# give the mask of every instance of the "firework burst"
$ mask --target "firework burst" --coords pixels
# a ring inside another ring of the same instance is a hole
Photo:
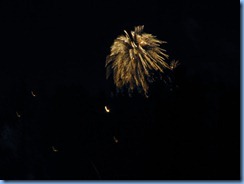
[[[165,61],[169,57],[164,49],[160,48],[160,45],[167,42],[159,40],[151,34],[145,33],[143,32],[144,26],[136,26],[134,30],[130,32],[130,34],[126,31],[124,31],[125,35],[121,35],[117,37],[111,47],[110,55],[107,56],[106,61],[106,78],[108,79],[111,74],[113,74],[113,80],[116,87],[119,91],[126,87],[130,95],[134,91],[142,92],[147,96],[149,88],[149,84],[156,80],[159,75],[162,79],[161,73],[162,75],[166,69],[172,70],[170,69],[174,68]]]

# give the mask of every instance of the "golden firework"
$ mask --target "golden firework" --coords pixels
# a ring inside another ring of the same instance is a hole
[[[165,61],[169,57],[164,49],[160,48],[160,45],[167,42],[159,40],[151,34],[145,33],[143,32],[144,26],[136,26],[134,30],[130,32],[130,34],[126,31],[124,31],[125,35],[121,35],[116,38],[112,44],[110,54],[107,56],[105,65],[106,69],[106,78],[108,79],[111,74],[113,74],[114,83],[117,89],[127,88],[129,93],[129,94],[136,90],[139,92],[143,92],[147,97],[149,87],[149,83],[154,82],[158,75],[164,73],[164,70],[167,69],[171,70],[173,68]]]

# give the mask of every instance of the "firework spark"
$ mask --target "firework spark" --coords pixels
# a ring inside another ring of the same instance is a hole
[[[58,151],[53,145],[52,148],[53,152],[58,152]]]
[[[36,95],[32,90],[31,92],[32,96],[35,97],[36,97]]]
[[[105,110],[108,114],[110,111],[110,109],[106,106],[105,105]]]
[[[106,78],[108,79],[111,74],[113,74],[114,83],[117,89],[120,90],[127,87],[129,94],[136,90],[139,92],[143,92],[147,97],[147,95],[149,88],[149,84],[157,79],[158,74],[162,74],[167,69],[171,70],[173,68],[165,61],[169,57],[164,49],[160,48],[160,45],[167,42],[156,39],[156,36],[143,32],[144,26],[136,26],[134,31],[131,31],[130,34],[125,30],[125,35],[121,35],[116,38],[111,48],[111,53],[107,56],[105,65],[106,69]]]
[[[19,119],[21,116],[21,114],[20,113],[16,111],[16,114]]]
[[[179,63],[180,64],[178,60],[172,60],[170,63],[170,69],[173,70],[178,67]]]

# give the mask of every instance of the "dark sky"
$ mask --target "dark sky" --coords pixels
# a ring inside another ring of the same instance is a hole
[[[125,1],[80,1],[44,0],[40,1],[24,0],[13,1],[3,0],[0,4],[1,45],[0,66],[0,178],[5,179],[108,179],[117,180],[126,179],[133,180],[148,179],[153,180],[176,179],[220,179],[240,179],[240,37],[239,4],[207,1],[201,2],[180,1],[176,2],[159,0],[141,1],[137,0]],[[113,40],[125,30],[130,30],[138,25],[145,25],[145,32],[155,35],[160,39],[169,42],[164,46],[172,59],[178,59],[181,64],[175,71],[174,76],[175,80],[173,85],[169,87],[161,82],[154,84],[151,89],[151,95],[148,99],[138,96],[132,98],[119,96],[112,97],[113,85],[105,79],[105,60]],[[105,104],[111,108],[111,113],[105,113],[104,108]],[[52,146],[56,148],[58,152],[53,151]],[[16,112],[22,116],[17,118]],[[32,97],[31,90],[36,96]]]

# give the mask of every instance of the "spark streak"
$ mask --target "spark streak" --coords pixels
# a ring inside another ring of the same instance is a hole
[[[114,136],[113,138],[115,143],[118,143],[118,139]]]
[[[36,96],[32,90],[31,93],[34,98]]]
[[[105,110],[108,114],[110,112],[110,108],[109,110],[107,106],[105,106]]]
[[[19,119],[21,116],[16,110],[16,114]]]
[[[53,152],[58,152],[58,151],[53,145],[52,148]]]

